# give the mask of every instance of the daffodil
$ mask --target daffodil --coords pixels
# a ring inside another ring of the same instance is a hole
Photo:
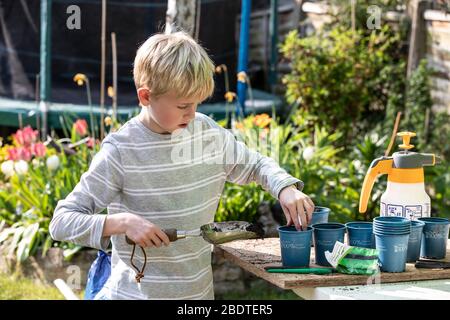
[[[215,70],[216,73],[221,74],[222,72],[222,71],[226,73],[227,72],[227,68],[225,64],[220,64],[222,65],[217,66]]]
[[[107,92],[109,97],[112,98],[114,97],[114,88],[112,86],[108,86]]]
[[[235,100],[236,94],[233,92],[229,91],[225,93],[225,97],[226,101],[230,103],[233,102],[234,98]]]
[[[87,79],[86,75],[81,73],[77,73],[73,78],[74,82],[78,83],[77,84],[77,85],[82,86],[87,80]]]
[[[104,122],[106,126],[111,126],[112,124],[112,118],[108,116],[106,118],[105,116]]]
[[[247,76],[246,72],[242,71],[237,74],[237,78],[239,82],[246,83],[247,77]]]

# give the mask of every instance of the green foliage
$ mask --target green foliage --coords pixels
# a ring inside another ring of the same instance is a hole
[[[417,68],[412,74],[408,82],[408,88],[406,102],[406,115],[401,127],[416,132],[418,136],[412,141],[421,152],[431,152],[436,153],[450,161],[450,146],[448,142],[450,141],[450,115],[444,110],[442,111],[432,110],[433,103],[430,92],[430,77],[432,70],[427,67],[426,60],[422,60]]]
[[[301,99],[300,108],[308,113],[316,123],[328,130],[336,129],[342,132],[346,142],[360,130],[363,123],[369,124],[375,120],[383,118],[386,104],[392,88],[396,87],[389,76],[392,71],[399,72],[404,66],[403,60],[391,56],[391,52],[399,46],[399,37],[386,25],[381,31],[367,35],[358,30],[354,32],[338,27],[326,32],[325,31],[310,37],[300,38],[297,31],[291,31],[280,49],[282,53],[292,64],[292,72],[286,75],[283,80],[286,85],[286,99],[290,103]],[[369,122],[362,121],[370,115]]]
[[[273,198],[258,185],[255,183],[251,183],[248,185],[238,185],[226,182],[216,214],[215,219],[217,221],[229,221],[238,220],[243,221],[256,222],[258,215],[258,206],[264,201],[272,201]]]
[[[0,244],[8,244],[10,254],[16,254],[18,261],[22,262],[36,253],[40,248],[44,257],[50,247],[58,246],[64,249],[64,255],[67,260],[83,247],[70,243],[53,241],[49,233],[49,225],[58,201],[65,198],[73,189],[80,179],[81,175],[86,171],[98,146],[94,146],[94,150],[89,148],[84,143],[75,148],[76,152],[72,155],[67,155],[63,152],[58,152],[54,149],[48,149],[45,158],[37,158],[29,163],[27,172],[23,174],[14,174],[2,183],[0,191]],[[56,156],[60,162],[57,168],[50,168],[45,160]],[[72,129],[71,141],[75,142],[81,138]],[[62,144],[58,146],[62,149]]]

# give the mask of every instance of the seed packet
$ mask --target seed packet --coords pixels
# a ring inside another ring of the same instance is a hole
[[[325,254],[327,260],[338,272],[347,274],[362,275],[372,275],[379,272],[379,266],[378,261],[379,251],[375,249],[366,248],[350,246],[337,241],[332,252],[326,251]]]

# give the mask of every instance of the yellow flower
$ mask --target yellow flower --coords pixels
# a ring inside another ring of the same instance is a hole
[[[237,74],[237,78],[239,82],[246,83],[247,78],[247,74],[243,71],[242,71]]]
[[[73,79],[75,83],[76,81],[77,85],[82,86],[87,80],[87,79],[86,75],[81,73],[77,73],[73,78]]]
[[[112,122],[112,118],[108,116],[106,118],[105,116],[104,122],[106,126],[111,126]]]
[[[108,86],[107,92],[109,97],[112,98],[114,97],[114,88],[112,86]]]
[[[264,114],[256,115],[253,121],[253,123],[257,126],[261,128],[265,128],[271,121],[271,119],[268,114],[262,113]]]
[[[226,101],[230,103],[233,102],[233,101],[236,96],[237,95],[233,92],[229,91],[225,93],[225,97]]]

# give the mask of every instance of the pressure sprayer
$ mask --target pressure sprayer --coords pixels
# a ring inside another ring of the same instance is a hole
[[[376,178],[380,175],[388,174],[387,188],[381,197],[380,210],[380,216],[396,216],[405,217],[412,220],[422,217],[430,217],[430,198],[425,190],[424,177],[424,166],[434,166],[436,162],[436,158],[435,154],[419,153],[408,151],[414,147],[410,142],[411,138],[417,135],[413,132],[401,132],[396,135],[403,138],[403,144],[399,145],[402,151],[396,152],[390,157],[385,156],[373,160],[369,168],[364,180],[360,198],[359,209],[360,214],[366,212],[369,198]]]

